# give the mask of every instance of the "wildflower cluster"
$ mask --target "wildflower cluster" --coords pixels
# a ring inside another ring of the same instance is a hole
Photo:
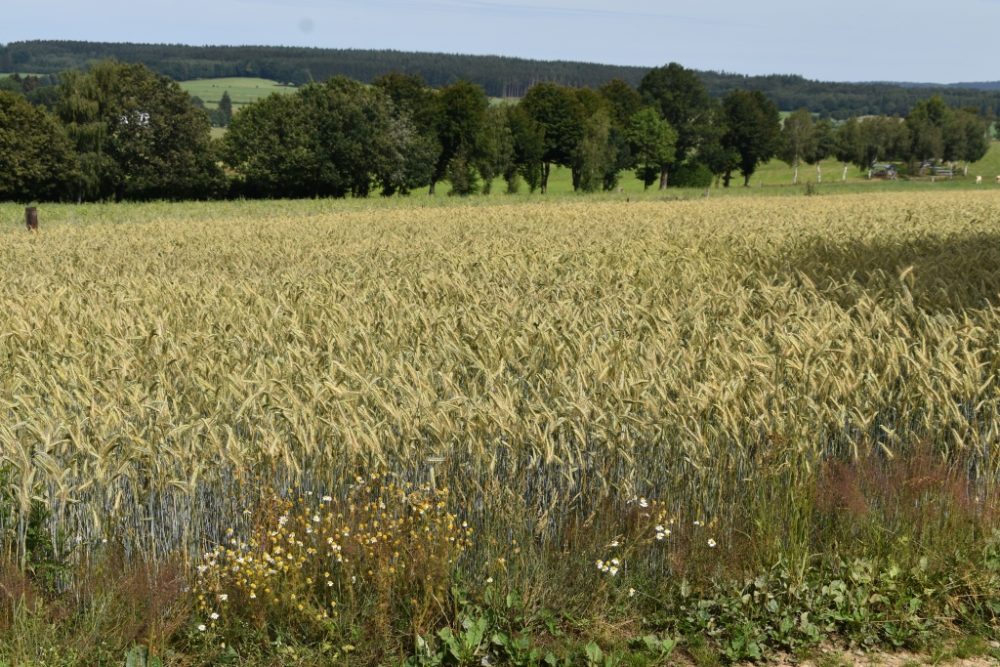
[[[226,621],[227,614],[245,616],[259,624],[276,622],[304,627],[335,627],[346,605],[357,615],[360,609],[398,607],[429,596],[443,595],[457,558],[467,547],[473,531],[448,510],[448,491],[401,486],[386,476],[374,475],[368,478],[357,478],[344,497],[308,493],[293,499],[274,499],[270,518],[262,523],[245,542],[230,534],[226,543],[205,554],[203,563],[198,566],[197,599],[201,621],[197,630],[208,631]]]
[[[621,561],[617,558],[613,558],[606,562],[600,559],[599,558],[596,562],[597,569],[601,572],[613,577],[617,575],[621,566]]]
[[[676,521],[668,513],[663,503],[654,499],[648,499],[644,497],[637,497],[632,499],[628,503],[631,507],[640,530],[640,534],[643,540],[651,531],[654,541],[665,541],[672,533],[670,526]]]

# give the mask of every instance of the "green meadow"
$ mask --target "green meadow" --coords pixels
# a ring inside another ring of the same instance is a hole
[[[834,159],[823,160],[820,164],[821,181],[817,183],[818,177],[816,165],[800,165],[798,184],[792,184],[793,170],[789,165],[776,158],[759,167],[750,180],[750,187],[744,189],[742,176],[735,174],[729,189],[713,182],[707,196],[728,196],[754,194],[793,195],[802,194],[809,186],[814,192],[829,194],[838,193],[931,190],[996,187],[995,178],[1000,172],[1000,142],[994,141],[984,159],[969,165],[968,177],[962,175],[961,165],[956,171],[956,176],[950,179],[902,178],[896,181],[869,180],[866,173],[849,164],[845,180],[843,164]],[[657,190],[655,185],[646,190],[631,170],[621,173],[620,187],[624,196],[660,198],[664,195],[704,196],[704,189],[672,189],[664,193]],[[554,167],[550,176],[549,194],[569,194],[573,192],[570,169]],[[492,196],[504,196],[506,184],[498,178],[492,189]],[[983,176],[983,183],[977,187],[975,181],[976,174]],[[522,184],[522,191],[527,193],[527,188]]]
[[[286,93],[295,91],[295,86],[281,84],[275,81],[260,78],[244,77],[200,79],[179,82],[182,88],[189,93],[202,99],[207,107],[211,109],[216,108],[224,92],[228,91],[234,107],[239,108],[274,93]]]

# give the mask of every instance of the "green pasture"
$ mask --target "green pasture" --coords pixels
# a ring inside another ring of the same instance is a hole
[[[294,86],[281,84],[275,81],[260,78],[242,77],[231,77],[227,78],[199,79],[178,82],[180,86],[191,95],[196,96],[203,100],[207,108],[215,109],[224,92],[228,91],[235,110],[273,93],[287,93],[295,90]]]
[[[953,179],[936,178],[933,183],[929,178],[902,179],[895,181],[867,180],[867,174],[853,165],[848,167],[846,180],[843,180],[843,164],[832,158],[820,162],[821,182],[817,183],[816,165],[800,165],[798,184],[792,185],[793,169],[777,158],[759,167],[750,180],[750,188],[743,188],[743,178],[735,173],[729,189],[713,184],[708,196],[748,194],[747,190],[772,194],[801,194],[810,182],[819,193],[839,193],[879,191],[905,191],[935,189],[975,188],[975,175],[983,176],[982,187],[996,187],[995,179],[1000,173],[1000,142],[994,141],[986,156],[980,161],[970,164],[968,177],[962,176],[961,164]],[[644,191],[643,184],[630,170],[622,173],[619,186],[626,196],[661,197],[664,193],[657,191],[655,185]],[[550,175],[549,194],[569,194],[573,191],[570,169],[554,167]],[[493,186],[493,195],[503,196],[505,184],[499,179]],[[671,189],[666,194],[693,194],[695,190]],[[527,192],[527,188],[522,185],[522,191]]]

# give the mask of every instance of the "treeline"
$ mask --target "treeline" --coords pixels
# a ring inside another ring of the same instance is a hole
[[[759,165],[777,155],[795,168],[832,156],[865,170],[876,160],[895,159],[915,164],[930,160],[977,161],[989,147],[988,120],[972,110],[950,108],[940,96],[917,103],[906,117],[871,117],[835,124],[801,109],[782,123],[777,106],[760,91],[736,90],[714,100],[696,73],[674,63],[649,71],[635,87],[616,79],[595,90],[542,82],[531,87],[518,104],[491,106],[482,86],[462,80],[435,90],[413,74],[393,73],[375,78],[371,86],[342,76],[252,103],[233,116],[224,140],[210,140],[210,118],[176,82],[141,65],[109,61],[61,75],[52,113],[16,92],[0,92],[0,200],[122,200],[245,197],[334,197],[403,194],[447,182],[450,195],[488,194],[498,178],[512,194],[523,187],[545,193],[553,165],[570,169],[574,191],[615,190],[622,173],[632,170],[645,185],[705,187],[715,181],[727,187],[737,173],[746,185]]]
[[[85,68],[106,59],[139,63],[176,80],[238,76],[255,76],[298,85],[342,75],[366,83],[392,71],[420,76],[429,86],[438,88],[463,80],[479,84],[490,97],[523,97],[532,85],[542,82],[596,89],[615,79],[637,86],[650,69],[563,61],[541,61],[508,57],[406,52],[387,50],[326,49],[293,47],[160,45],[66,41],[22,41],[0,46],[0,72],[26,72],[46,74]],[[696,72],[711,97],[718,99],[735,90],[760,91],[785,112],[804,107],[822,116],[838,119],[867,115],[903,115],[918,102],[938,94],[950,106],[976,109],[981,114],[992,115],[1000,110],[1000,90],[977,90],[972,88],[911,86],[887,83],[835,83],[814,81],[792,75],[747,76],[718,72]]]

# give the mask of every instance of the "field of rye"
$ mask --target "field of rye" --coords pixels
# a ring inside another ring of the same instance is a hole
[[[43,541],[48,559],[67,568],[53,588],[70,588],[82,565],[113,549],[126,562],[180,562],[191,573],[218,544],[250,540],[275,497],[345,502],[373,474],[409,489],[431,484],[446,491],[448,517],[438,519],[463,545],[445,560],[467,581],[497,577],[490,564],[525,556],[510,585],[540,605],[567,606],[621,578],[622,596],[662,600],[672,582],[739,578],[786,562],[802,571],[814,560],[932,568],[957,551],[997,548],[1000,446],[1000,194],[960,192],[629,203],[592,201],[428,206],[308,202],[43,207],[41,232],[25,233],[16,207],[0,207],[0,545],[5,561],[30,570]],[[613,550],[632,537],[650,542],[627,558]],[[637,511],[654,507],[646,535],[637,534]],[[213,606],[202,606],[188,628],[204,626]],[[996,624],[997,607],[977,617]],[[574,591],[551,592],[557,579]]]

